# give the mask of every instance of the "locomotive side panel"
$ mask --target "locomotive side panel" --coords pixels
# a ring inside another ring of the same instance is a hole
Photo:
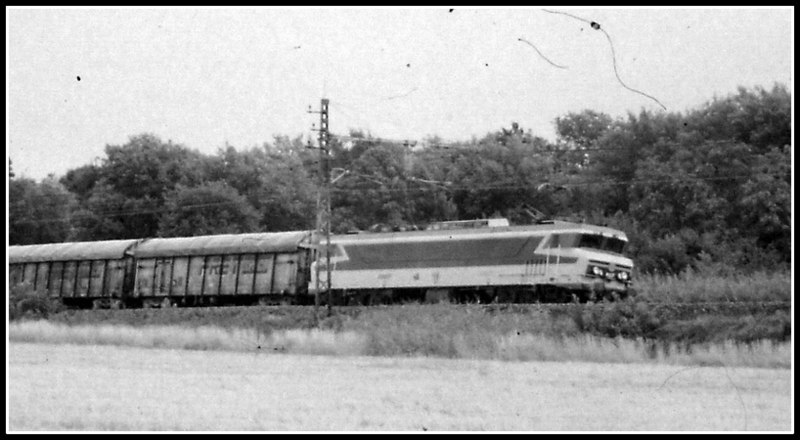
[[[519,285],[527,283],[529,274],[526,270],[526,264],[538,258],[536,251],[544,235],[521,235],[486,237],[449,236],[445,234],[421,240],[383,240],[377,236],[375,240],[341,241],[342,255],[332,259],[332,281],[334,289],[405,288],[413,288],[503,285]]]

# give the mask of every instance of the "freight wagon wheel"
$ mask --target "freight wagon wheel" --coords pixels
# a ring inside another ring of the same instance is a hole
[[[161,303],[161,305],[160,303],[161,308],[170,308],[174,306],[174,305],[170,298],[166,297],[165,297]]]

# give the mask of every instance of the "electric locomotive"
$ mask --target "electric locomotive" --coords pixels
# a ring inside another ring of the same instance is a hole
[[[330,238],[330,272],[327,265],[328,258],[318,258],[311,266],[309,293],[326,292],[329,278],[333,301],[354,304],[392,303],[405,301],[508,302],[568,302],[623,298],[633,293],[632,280],[633,261],[624,255],[627,239],[625,233],[613,228],[560,221],[546,221],[524,226],[510,226],[503,218],[479,221],[444,222],[435,224],[424,231],[335,235]]]

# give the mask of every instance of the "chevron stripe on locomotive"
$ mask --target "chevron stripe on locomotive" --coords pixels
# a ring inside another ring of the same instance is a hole
[[[28,283],[37,290],[74,308],[201,306],[268,304],[314,304],[318,293],[322,303],[349,305],[386,304],[408,302],[566,302],[624,298],[633,293],[631,274],[634,262],[624,255],[628,237],[621,231],[606,227],[552,220],[524,226],[511,226],[503,219],[439,222],[422,231],[344,234],[330,236],[330,248],[325,237],[312,231],[217,235],[208,236],[9,246],[9,284]],[[324,250],[330,249],[329,259]]]

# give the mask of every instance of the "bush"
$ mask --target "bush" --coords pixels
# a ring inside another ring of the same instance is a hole
[[[769,302],[773,301],[788,302],[792,300],[791,283],[791,275],[790,271],[756,272],[747,274],[739,273],[720,274],[717,270],[709,268],[707,273],[696,270],[688,269],[676,275],[642,275],[635,279],[636,287],[639,293],[638,298],[655,303],[712,302]]]
[[[781,310],[770,314],[764,313],[739,316],[702,315],[689,319],[674,320],[665,324],[657,331],[657,335],[660,340],[682,343],[687,345],[703,343],[719,343],[725,341],[730,341],[738,343],[750,343],[767,340],[777,342],[789,342],[791,338],[791,315]]]
[[[19,283],[12,286],[9,293],[9,320],[16,320],[24,318],[46,318],[50,315],[59,311],[63,308],[62,304],[58,301],[47,297],[47,292],[42,289],[35,290],[32,284],[28,283]]]
[[[576,308],[572,314],[573,320],[580,331],[595,335],[608,337],[651,338],[663,324],[662,319],[657,316],[649,303],[637,298],[633,298],[626,301],[614,302],[602,308],[595,307],[583,308]]]

